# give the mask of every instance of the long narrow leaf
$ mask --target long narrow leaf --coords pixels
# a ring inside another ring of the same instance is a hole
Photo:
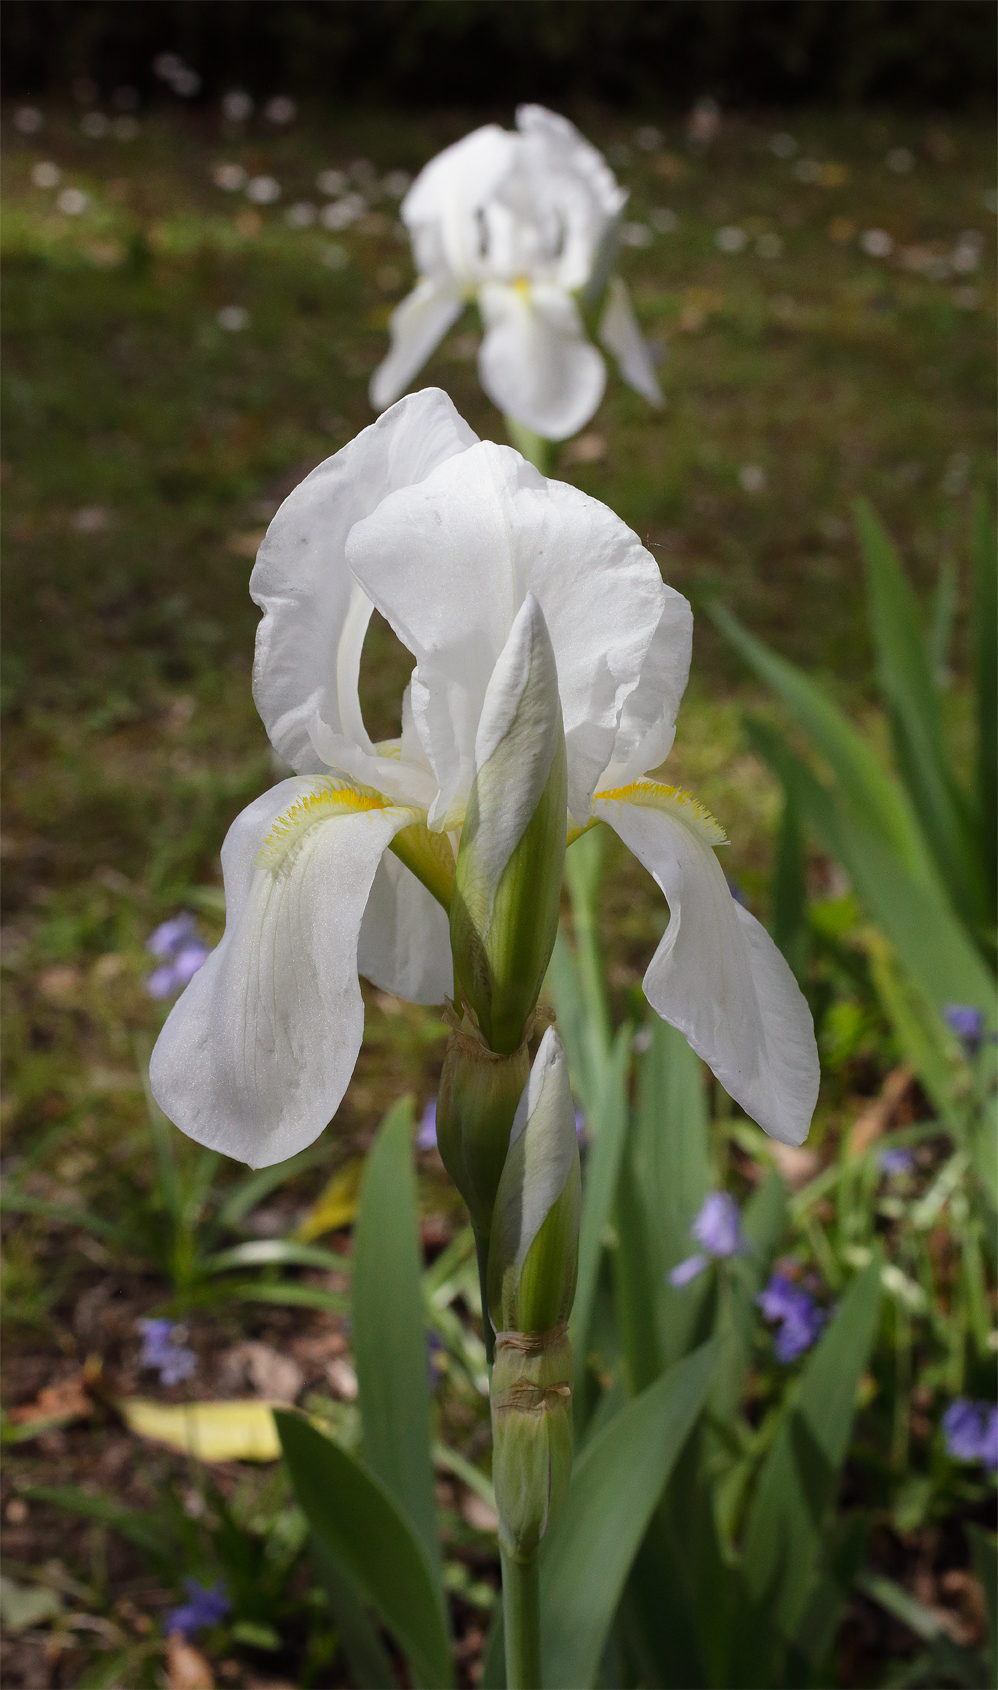
[[[827,760],[850,803],[867,818],[867,825],[891,847],[912,876],[923,878],[930,871],[926,850],[907,797],[857,731],[819,685],[752,636],[725,608],[715,604],[710,609],[711,618],[758,675],[780,695],[796,722],[809,733],[816,750]]]
[[[858,500],[854,509],[867,575],[867,597],[881,692],[890,714],[898,766],[941,875],[965,922],[982,923],[986,920],[988,899],[981,853],[968,806],[955,785],[944,742],[940,702],[919,628],[915,600],[891,543],[866,500]]]
[[[204,1271],[213,1274],[249,1267],[275,1265],[312,1267],[329,1271],[342,1271],[344,1258],[331,1251],[282,1239],[264,1239],[248,1241],[207,1258],[203,1264]]]
[[[803,1371],[797,1402],[780,1427],[763,1468],[749,1516],[743,1560],[746,1589],[757,1610],[765,1606],[770,1628],[789,1643],[794,1638],[812,1588],[829,1510],[833,1504],[840,1471],[849,1442],[858,1386],[874,1340],[881,1293],[881,1262],[878,1256],[854,1281],[839,1310]]]
[[[218,1222],[224,1228],[233,1229],[272,1191],[296,1176],[329,1161],[329,1145],[321,1141],[318,1145],[312,1146],[286,1161],[263,1168],[241,1178],[230,1190],[218,1213]]]
[[[282,1410],[275,1415],[284,1454],[299,1502],[317,1536],[337,1564],[341,1564],[406,1652],[421,1683],[445,1690],[454,1682],[449,1637],[438,1588],[422,1547],[385,1486],[339,1446],[315,1430],[303,1416]]]
[[[416,1534],[438,1586],[438,1600],[442,1608],[442,1576],[434,1494],[426,1333],[421,1283],[422,1260],[412,1142],[412,1103],[406,1098],[392,1108],[381,1124],[363,1174],[355,1233],[353,1288],[353,1344],[367,1464],[384,1484]]]
[[[579,1261],[576,1297],[570,1324],[570,1337],[574,1353],[577,1379],[581,1377],[586,1364],[589,1334],[604,1232],[612,1212],[628,1123],[627,1087],[632,1029],[626,1025],[618,1032],[592,1123],[595,1134],[587,1165],[580,1228]]]
[[[993,893],[998,882],[998,568],[995,526],[982,496],[975,506],[972,550],[974,653],[977,729],[977,801],[987,882]]]
[[[330,1605],[343,1649],[349,1664],[352,1681],[358,1690],[393,1690],[398,1682],[388,1653],[369,1618],[362,1599],[354,1583],[318,1536],[313,1534],[313,1552],[329,1597]]]

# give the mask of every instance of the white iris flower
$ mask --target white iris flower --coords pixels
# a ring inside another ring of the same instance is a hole
[[[597,819],[610,825],[651,872],[667,897],[671,920],[643,981],[650,1004],[683,1032],[736,1100],[775,1138],[798,1144],[806,1134],[819,1083],[811,1018],[789,968],[761,925],[732,899],[714,849],[725,836],[700,804],[661,780],[691,659],[692,615],[685,598],[663,583],[654,557],[609,509],[570,485],[546,479],[511,448],[478,441],[443,392],[430,388],[404,399],[311,474],[282,505],[261,547],[249,589],[264,612],[257,639],[253,694],[274,747],[299,772],[253,801],[232,824],[222,849],[227,915],[224,937],[172,1009],[153,1054],[151,1086],[166,1114],[193,1138],[258,1167],[287,1158],[313,1141],[338,1109],[361,1047],[364,1013],[359,977],[414,1003],[438,1004],[454,991],[447,908],[465,807],[476,771],[476,744],[493,674],[503,679],[544,622],[554,655],[567,752],[567,838]],[[398,740],[373,744],[365,727],[357,690],[361,650],[374,606],[415,658]]]
[[[662,406],[662,395],[622,279],[611,276],[626,196],[602,156],[567,120],[537,105],[519,107],[516,133],[488,124],[446,149],[424,168],[403,200],[400,213],[411,234],[419,281],[391,317],[391,350],[371,380],[371,403],[380,411],[403,393],[470,300],[477,301],[486,328],[477,363],[482,387],[500,410],[530,431],[548,440],[564,440],[585,426],[600,404],[607,378],[603,357],[587,337],[582,314],[602,305],[598,339],[616,360],[623,378],[654,405]]]

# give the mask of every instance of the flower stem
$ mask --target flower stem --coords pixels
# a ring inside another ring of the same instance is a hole
[[[514,447],[545,476],[552,476],[558,455],[558,443],[536,434],[507,414],[504,419],[510,440]]]
[[[507,1690],[541,1690],[541,1651],[538,1561],[536,1553],[525,1560],[518,1560],[501,1548],[504,1634]]]
[[[489,1243],[488,1239],[482,1239],[476,1231],[475,1237],[481,1297],[483,1336],[486,1352],[486,1358],[490,1376],[494,1360],[495,1333],[492,1326],[489,1312],[487,1288],[487,1272]]]

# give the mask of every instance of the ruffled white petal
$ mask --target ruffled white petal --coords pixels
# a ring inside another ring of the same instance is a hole
[[[664,401],[647,346],[642,336],[635,317],[626,285],[618,275],[610,281],[608,298],[599,329],[600,342],[616,360],[621,375],[628,384],[657,408],[662,408]]]
[[[479,302],[486,330],[478,356],[479,376],[484,390],[500,410],[545,439],[562,440],[579,431],[590,420],[602,398],[607,374],[601,354],[586,339],[580,315],[572,297],[558,288],[541,285],[523,287],[489,283],[480,289]]]
[[[265,613],[257,633],[253,695],[275,749],[299,772],[317,773],[331,765],[375,785],[371,745],[363,726],[357,690],[360,655],[372,605],[347,568],[343,547],[351,527],[392,490],[420,481],[440,463],[476,443],[476,437],[441,389],[427,389],[404,399],[308,476],[281,506],[264,539],[250,581],[251,595]]]
[[[390,321],[391,348],[388,355],[375,372],[370,382],[370,398],[373,408],[380,411],[394,402],[404,392],[463,310],[464,301],[454,285],[446,280],[424,277],[394,311]]]
[[[810,1012],[790,969],[763,927],[733,899],[709,839],[711,825],[689,800],[649,797],[647,802],[597,799],[593,812],[608,822],[654,877],[668,900],[671,921],[644,977],[644,991],[653,1008],[684,1035],[736,1101],[775,1139],[798,1146],[806,1136],[818,1093],[819,1065]]]
[[[456,826],[473,777],[475,739],[488,681],[528,591],[534,592],[543,613],[555,653],[568,752],[570,809],[577,822],[588,819],[590,797],[613,751],[622,712],[653,646],[659,682],[668,668],[667,654],[675,651],[676,669],[668,704],[681,693],[688,662],[685,603],[664,586],[655,559],[610,509],[565,483],[548,481],[511,449],[484,442],[439,468],[423,482],[390,496],[350,533],[346,554],[356,577],[418,661],[412,684],[413,721],[441,789],[429,822]],[[654,719],[663,705],[649,696],[642,706],[641,723]],[[668,638],[660,632],[668,605],[674,608]]]
[[[488,203],[515,160],[516,137],[495,125],[486,125],[441,152],[420,172],[401,205],[401,216],[411,232],[421,273],[432,276],[446,272],[456,283],[467,286],[482,276],[485,257],[479,213]]]
[[[349,808],[329,796],[330,783],[296,778],[281,783],[251,804],[234,822],[221,849],[228,919],[222,940],[176,1003],[155,1046],[150,1066],[152,1092],[166,1115],[194,1140],[256,1167],[280,1162],[312,1143],[335,1113],[350,1080],[362,1040],[364,1013],[358,977],[358,937],[379,863],[394,834],[416,818],[411,809]]]
[[[372,887],[360,931],[357,962],[359,973],[380,989],[412,1002],[436,1006],[454,995],[448,916],[441,905],[390,850],[381,859]]]

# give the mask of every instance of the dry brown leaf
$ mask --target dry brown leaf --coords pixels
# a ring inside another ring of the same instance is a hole
[[[166,1644],[167,1690],[215,1690],[215,1680],[208,1660],[177,1631],[168,1636]]]
[[[84,1370],[80,1369],[68,1378],[42,1388],[34,1402],[12,1409],[8,1415],[9,1421],[21,1425],[39,1422],[65,1424],[80,1418],[87,1417],[92,1413],[93,1405],[86,1392]]]
[[[850,1160],[862,1156],[872,1143],[886,1131],[906,1094],[913,1083],[914,1076],[910,1067],[902,1064],[888,1074],[878,1096],[863,1109],[849,1132],[847,1151]]]

